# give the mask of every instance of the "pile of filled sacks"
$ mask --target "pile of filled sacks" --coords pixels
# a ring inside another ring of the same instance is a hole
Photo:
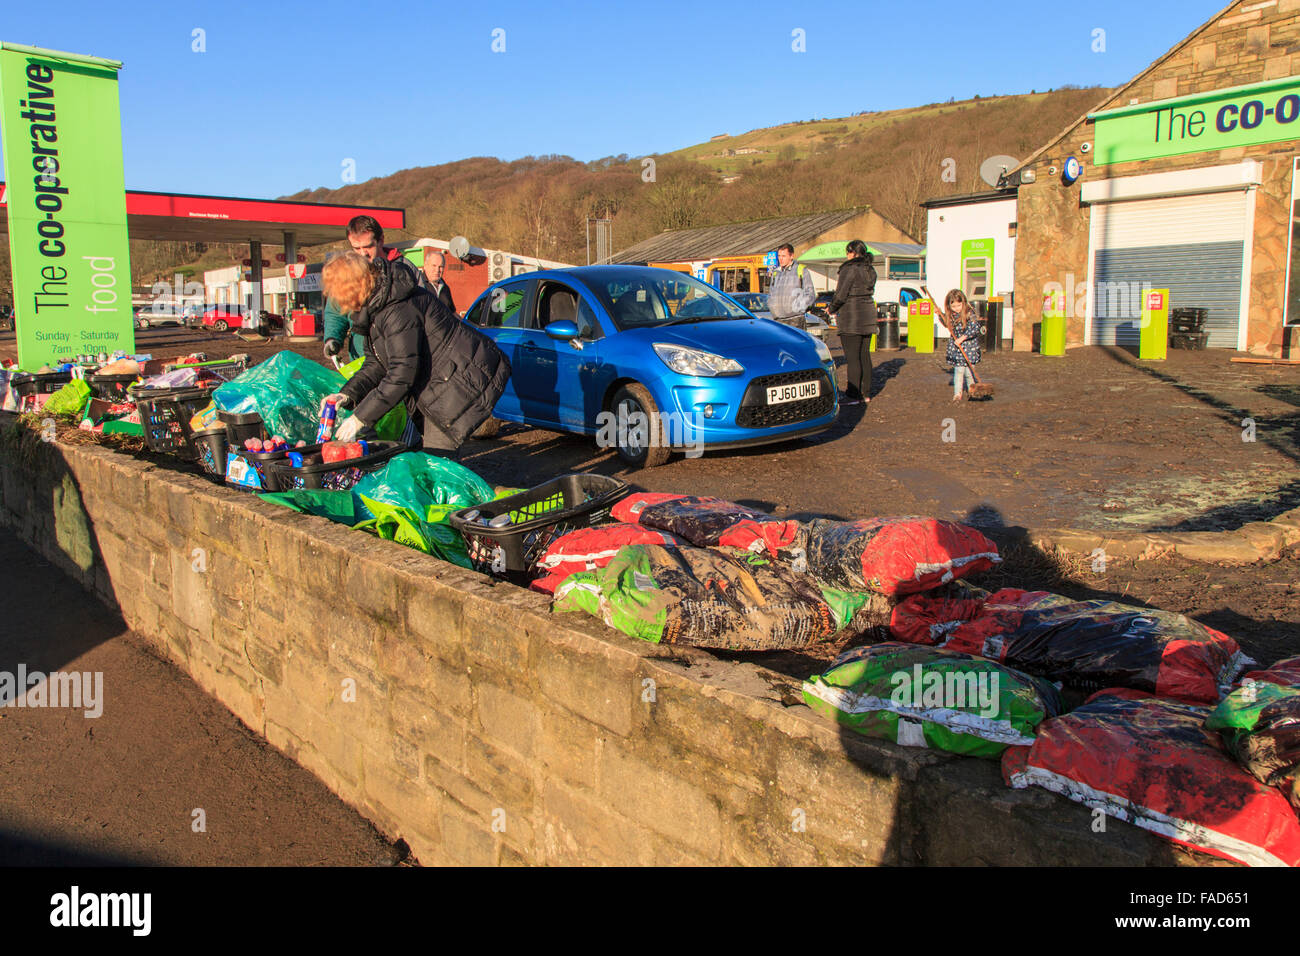
[[[995,545],[979,531],[950,522],[914,517],[880,518],[854,522],[781,520],[750,508],[713,498],[647,493],[626,497],[611,510],[617,524],[589,528],[557,538],[541,556],[534,588],[553,594],[555,611],[585,611],[632,636],[656,642],[752,651],[802,648],[848,630],[862,631],[872,623],[885,623],[892,596],[925,590],[1000,561]]]
[[[1177,613],[1009,587],[990,593],[960,579],[998,564],[997,546],[978,530],[948,521],[916,517],[789,521],[716,498],[638,493],[614,506],[616,524],[584,529],[554,540],[540,561],[534,588],[553,594],[553,611],[588,613],[631,636],[655,642],[752,651],[797,649],[834,638],[869,634],[874,642],[842,653],[826,670],[804,681],[803,698],[811,709],[858,733],[903,745],[1000,760],[1004,779],[1011,788],[1042,787],[1196,849],[1246,864],[1297,865],[1300,852],[1300,657],[1259,671],[1231,637]]]

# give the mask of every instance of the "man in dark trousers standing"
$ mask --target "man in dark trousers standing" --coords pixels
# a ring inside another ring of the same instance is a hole
[[[445,257],[442,252],[431,248],[426,248],[423,266],[423,273],[420,284],[443,303],[453,314],[458,314],[450,289],[444,280],[445,264]]]

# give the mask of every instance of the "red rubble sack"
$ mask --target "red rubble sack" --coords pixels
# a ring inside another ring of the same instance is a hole
[[[977,613],[967,619],[943,622],[944,614],[969,614],[970,604],[918,596],[907,601],[907,609],[896,610],[897,639],[927,638],[923,642],[983,657],[1090,694],[1106,687],[1124,687],[1192,703],[1216,704],[1243,670],[1254,664],[1231,637],[1177,613],[1100,600],[1076,601],[1062,595],[1006,588],[989,595]]]
[[[871,590],[891,596],[928,591],[962,576],[989,569],[1001,561],[996,544],[975,528],[940,519],[906,516],[873,518],[847,522],[819,518],[804,524],[807,571],[829,587],[851,590]]]
[[[537,562],[536,569],[542,576],[531,582],[531,589],[553,595],[557,587],[571,574],[606,567],[623,546],[633,544],[655,544],[675,546],[685,543],[673,535],[635,524],[618,523],[579,529],[559,537],[549,545]]]
[[[1300,655],[1278,661],[1267,668],[1246,673],[1242,678],[1242,684],[1248,679],[1258,681],[1263,681],[1284,686],[1300,688]]]
[[[669,532],[698,547],[726,546],[754,552],[766,552],[774,558],[799,546],[801,526],[797,521],[777,519],[766,513],[714,497],[685,496],[655,493],[645,493],[624,498],[611,511],[612,517]]]
[[[1008,748],[1001,761],[1004,779],[1014,789],[1040,786],[1191,848],[1248,865],[1296,866],[1300,861],[1300,821],[1279,790],[1260,783],[1226,754],[1218,736],[1202,728],[1210,708],[1152,697],[1120,688],[1098,692],[1075,711],[1040,723],[1032,746]]]

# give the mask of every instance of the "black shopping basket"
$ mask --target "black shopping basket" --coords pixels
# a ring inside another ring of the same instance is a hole
[[[301,489],[350,490],[366,473],[376,470],[398,454],[409,451],[409,446],[399,442],[376,441],[368,443],[369,453],[361,457],[328,463],[316,460],[295,468],[285,455],[278,460],[267,462],[263,469],[269,490],[288,491]]]
[[[135,401],[143,428],[145,444],[151,451],[172,454],[184,460],[194,460],[200,456],[191,438],[190,419],[210,403],[213,386],[158,389],[145,389],[137,386],[130,389],[130,397]]]
[[[474,570],[506,577],[524,584],[545,551],[554,540],[571,531],[598,524],[609,519],[611,507],[629,493],[628,484],[618,479],[600,475],[568,474],[515,495],[456,511],[450,517],[451,524],[463,535]],[[493,526],[492,521],[501,521],[500,526]]]

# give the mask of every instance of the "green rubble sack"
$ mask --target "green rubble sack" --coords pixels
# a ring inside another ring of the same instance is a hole
[[[803,700],[815,711],[860,734],[908,746],[925,747],[963,755],[997,758],[1008,746],[1031,746],[1039,723],[1062,712],[1063,706],[1058,689],[1047,681],[981,658],[927,646],[891,642],[855,648],[839,656],[825,674],[813,676],[803,684]]]
[[[281,351],[216,389],[211,396],[220,410],[240,414],[257,413],[263,420],[268,434],[282,436],[292,445],[296,441],[315,442],[319,426],[319,409],[325,397],[339,391],[344,383],[343,375],[291,351]],[[340,409],[339,421],[345,420],[350,413]]]
[[[670,599],[658,586],[653,577],[648,553],[643,546],[632,545],[621,548],[606,567],[595,572],[579,572],[566,578],[556,590],[552,608],[553,612],[581,611],[604,620],[606,624],[632,637],[657,644],[662,638],[667,620],[667,609]]]
[[[814,585],[764,556],[739,549],[641,544],[622,546],[607,566],[594,572],[600,587],[599,615],[607,625],[636,638],[650,642],[753,651],[800,648],[824,639],[834,632],[833,614]],[[590,610],[585,603],[572,604],[563,583],[557,589],[554,611]]]
[[[1265,680],[1255,680],[1233,689],[1210,713],[1205,722],[1206,729],[1219,732],[1231,755],[1260,782],[1279,788],[1300,812],[1300,687],[1281,685]]]
[[[42,411],[54,414],[60,414],[79,415],[86,406],[91,394],[91,390],[88,384],[83,380],[75,378],[65,384],[49,397],[43,407]]]
[[[407,421],[407,413],[404,405],[400,403],[381,418],[379,422],[374,426],[378,440],[396,441],[400,440],[405,429]],[[351,378],[360,369],[364,362],[364,357],[355,360],[343,366],[340,371],[345,380]]]

